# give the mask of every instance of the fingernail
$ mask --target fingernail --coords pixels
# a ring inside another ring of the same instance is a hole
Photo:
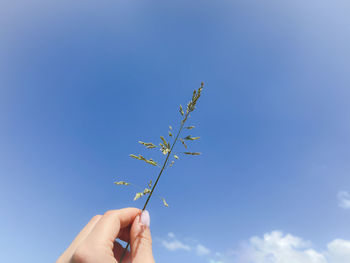
[[[148,228],[150,225],[150,216],[148,211],[146,210],[144,210],[141,215],[140,219],[140,223],[143,225],[147,226]]]

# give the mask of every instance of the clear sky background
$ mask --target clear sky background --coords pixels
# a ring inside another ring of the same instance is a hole
[[[191,134],[202,138],[192,143],[191,150],[203,152],[203,156],[182,158],[162,177],[156,193],[167,198],[170,207],[165,209],[159,199],[153,198],[149,206],[156,262],[231,263],[350,263],[350,71],[350,1],[301,0],[275,1],[242,0],[112,1],[59,1],[37,0],[33,1],[1,0],[0,5],[0,238],[0,262],[54,262],[90,218],[107,210],[131,206],[142,207],[144,200],[132,202],[135,189],[113,186],[114,180],[127,180],[143,186],[156,176],[157,169],[132,159],[127,155],[142,153],[159,161],[164,157],[157,151],[146,153],[137,140],[159,142],[159,135],[167,135],[168,125],[177,128],[180,120],[178,105],[187,103],[193,90],[204,80],[205,88],[197,109],[188,123],[197,126]]]

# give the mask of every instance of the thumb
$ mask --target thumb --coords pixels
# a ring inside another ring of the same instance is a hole
[[[142,214],[136,217],[133,223],[131,228],[130,235],[131,255],[133,263],[155,263],[153,256],[152,251],[152,240],[149,225],[150,227],[150,218],[149,214],[146,209]]]

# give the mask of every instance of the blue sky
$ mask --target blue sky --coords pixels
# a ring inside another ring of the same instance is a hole
[[[143,201],[133,202],[134,189],[117,188],[112,181],[121,179],[143,185],[156,176],[157,168],[145,166],[127,155],[143,153],[160,161],[163,156],[157,152],[146,153],[137,140],[159,142],[159,136],[167,134],[168,124],[178,128],[179,119],[178,105],[187,103],[193,90],[204,80],[205,88],[200,102],[190,121],[196,127],[192,134],[201,136],[201,140],[193,143],[192,150],[203,152],[202,157],[182,158],[161,179],[157,193],[167,198],[170,208],[164,208],[157,198],[152,199],[149,207],[156,262],[282,263],[289,262],[341,263],[350,261],[350,161],[350,106],[349,102],[350,90],[350,22],[348,1],[242,1],[57,1],[4,1],[0,2],[0,162],[1,262],[53,262],[90,218],[107,210],[130,206],[142,207]]]

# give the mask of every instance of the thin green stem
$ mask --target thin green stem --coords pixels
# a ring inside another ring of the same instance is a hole
[[[146,208],[150,199],[157,184],[168,162],[169,158],[181,132],[183,128],[189,114],[189,111],[185,116],[183,120],[181,121],[181,125],[173,143],[167,155],[163,165],[154,184],[148,197],[142,209],[143,212]],[[119,263],[122,263],[122,259],[123,260],[130,245],[130,242],[128,242],[126,247],[125,248],[121,257]]]
[[[184,122],[182,122],[181,126],[174,141],[170,150],[168,153],[161,170],[156,180],[148,197],[146,201],[142,210],[143,211],[145,210],[151,197],[156,186],[165,168],[168,161],[170,155],[171,155],[173,148],[175,145],[182,130],[184,125]]]

